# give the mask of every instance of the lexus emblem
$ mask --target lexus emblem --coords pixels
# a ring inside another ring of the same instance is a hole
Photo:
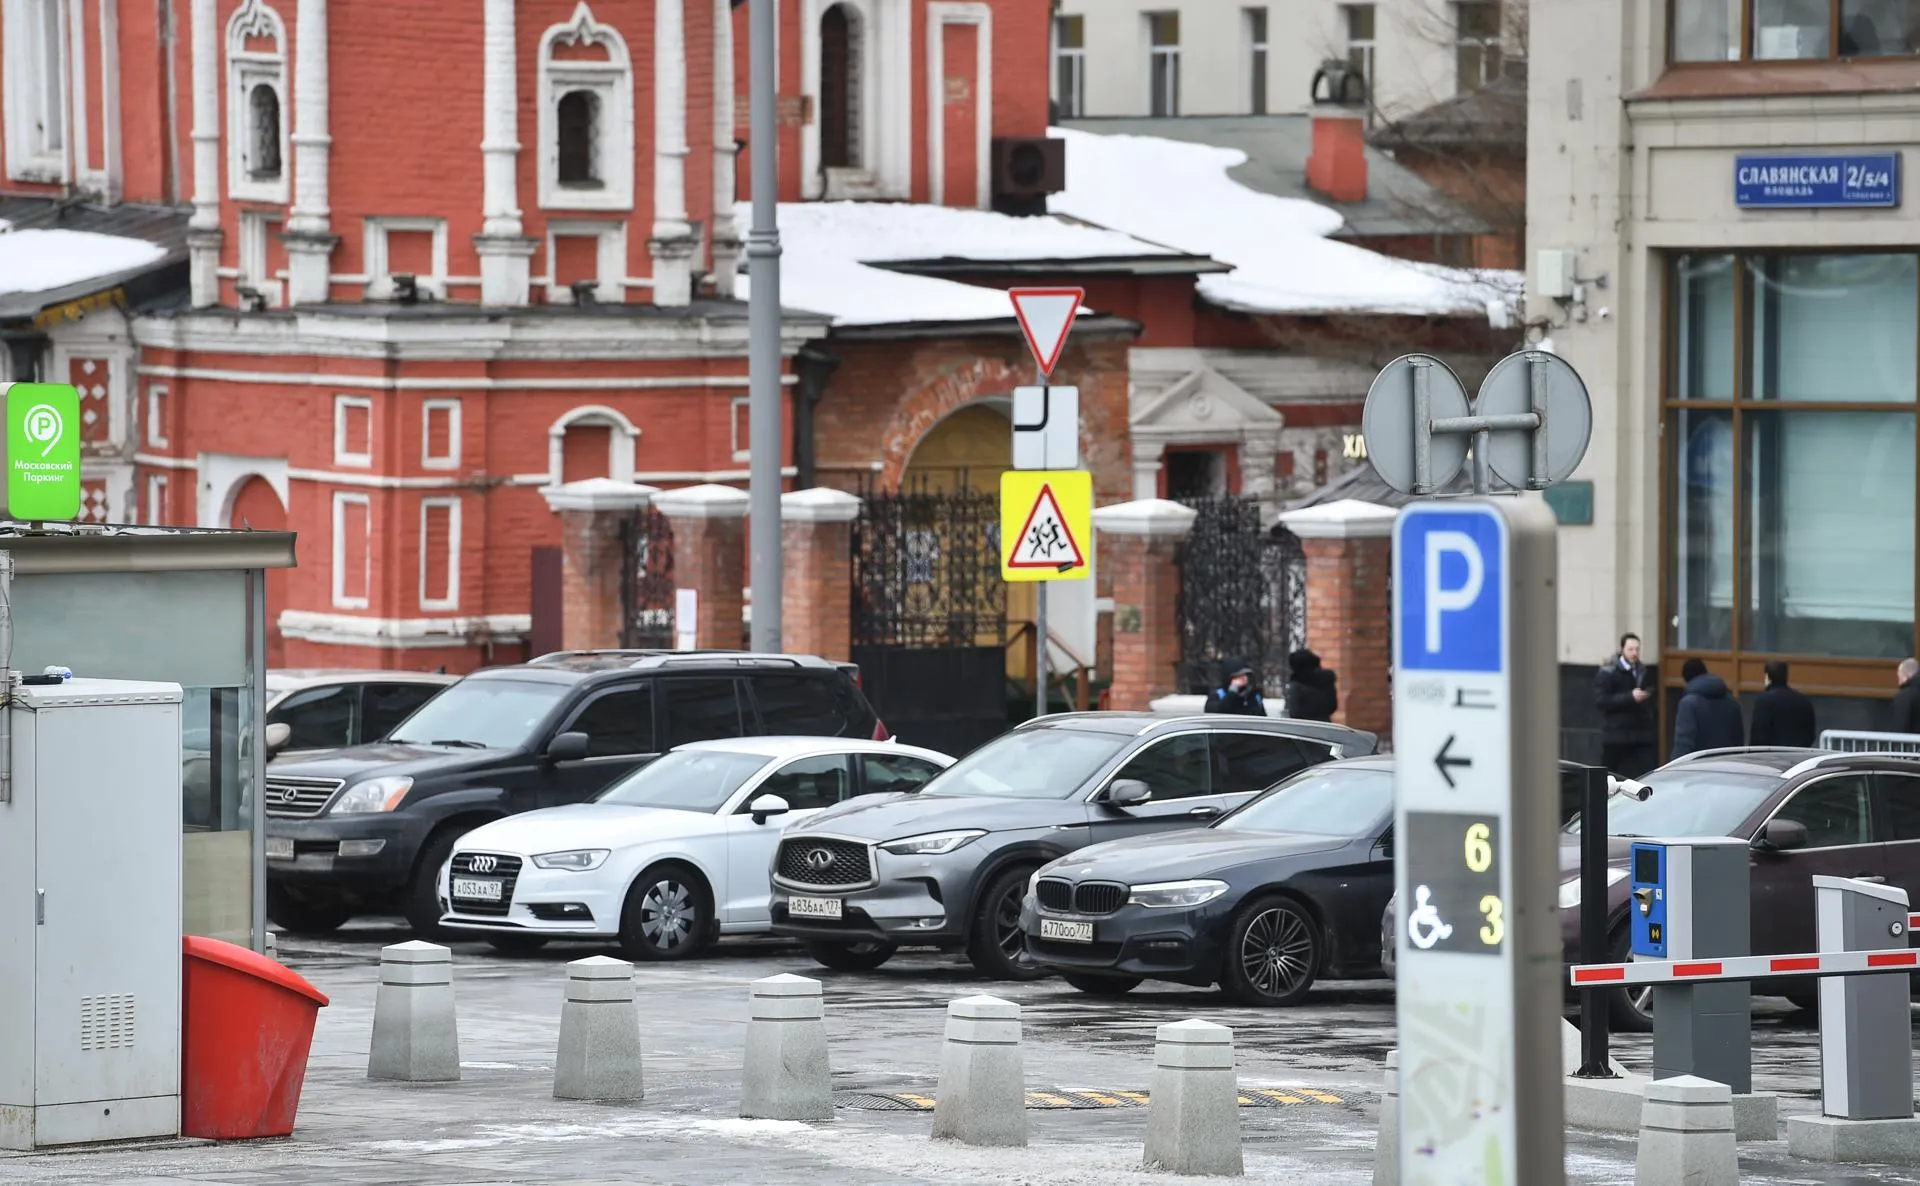
[[[279,792],[279,801],[284,804],[292,804],[297,802],[299,797],[298,789],[294,787],[286,787]]]
[[[474,855],[469,857],[468,866],[468,871],[474,873],[490,873],[496,870],[498,863],[498,859],[490,855]]]
[[[831,865],[835,858],[835,854],[829,850],[822,848],[816,848],[806,853],[804,860],[810,868],[819,871],[823,871]]]

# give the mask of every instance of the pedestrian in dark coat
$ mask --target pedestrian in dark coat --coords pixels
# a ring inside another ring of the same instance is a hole
[[[1675,759],[1699,751],[1743,746],[1745,742],[1744,722],[1739,704],[1722,678],[1710,673],[1703,661],[1696,657],[1686,660],[1682,673],[1687,685],[1678,707],[1671,757]]]
[[[1909,658],[1900,663],[1897,668],[1898,689],[1892,705],[1892,719],[1889,731],[1897,733],[1920,734],[1920,660]]]
[[[1289,716],[1296,719],[1330,722],[1339,705],[1336,671],[1322,666],[1320,657],[1308,648],[1292,652],[1289,659],[1290,669],[1286,707]]]
[[[1267,716],[1263,697],[1252,682],[1253,668],[1244,664],[1234,664],[1229,667],[1226,678],[1208,699],[1205,711],[1210,714],[1215,713],[1257,716]]]
[[[1807,748],[1815,747],[1817,734],[1814,706],[1809,698],[1791,687],[1788,682],[1789,667],[1785,661],[1775,660],[1765,664],[1766,689],[1757,697],[1753,707],[1749,739],[1750,745]]]
[[[1619,652],[1597,670],[1594,682],[1595,704],[1601,718],[1602,765],[1618,777],[1636,779],[1658,766],[1657,742],[1650,674],[1641,664],[1641,641],[1635,634],[1623,634]]]

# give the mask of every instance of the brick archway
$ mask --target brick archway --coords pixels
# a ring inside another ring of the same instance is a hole
[[[1013,388],[1032,379],[1027,368],[1016,368],[997,358],[976,359],[921,387],[899,403],[881,438],[883,468],[878,478],[881,489],[898,489],[909,462],[922,439],[945,418],[962,407],[988,396],[1008,396]]]

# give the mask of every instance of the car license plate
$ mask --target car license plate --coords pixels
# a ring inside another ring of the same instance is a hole
[[[495,880],[455,878],[452,883],[452,894],[455,899],[462,899],[495,902],[501,901],[503,894],[503,882]]]
[[[290,838],[276,838],[270,837],[265,839],[265,855],[267,859],[292,860],[295,856],[294,840]]]
[[[1075,922],[1050,919],[1042,919],[1040,935],[1042,939],[1058,940],[1067,942],[1088,943],[1093,942],[1093,924],[1089,922]]]
[[[843,917],[843,905],[841,900],[827,898],[795,897],[790,899],[788,909],[791,916],[839,920]]]

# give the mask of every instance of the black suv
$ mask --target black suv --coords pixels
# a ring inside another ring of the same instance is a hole
[[[268,916],[293,932],[327,933],[359,913],[398,910],[422,936],[438,933],[437,875],[462,833],[513,813],[588,801],[606,786],[673,747],[693,741],[767,734],[887,738],[887,732],[859,689],[856,667],[813,657],[722,652],[593,651],[555,653],[523,665],[479,671],[450,687],[394,728],[385,742],[275,762],[265,775]]]

